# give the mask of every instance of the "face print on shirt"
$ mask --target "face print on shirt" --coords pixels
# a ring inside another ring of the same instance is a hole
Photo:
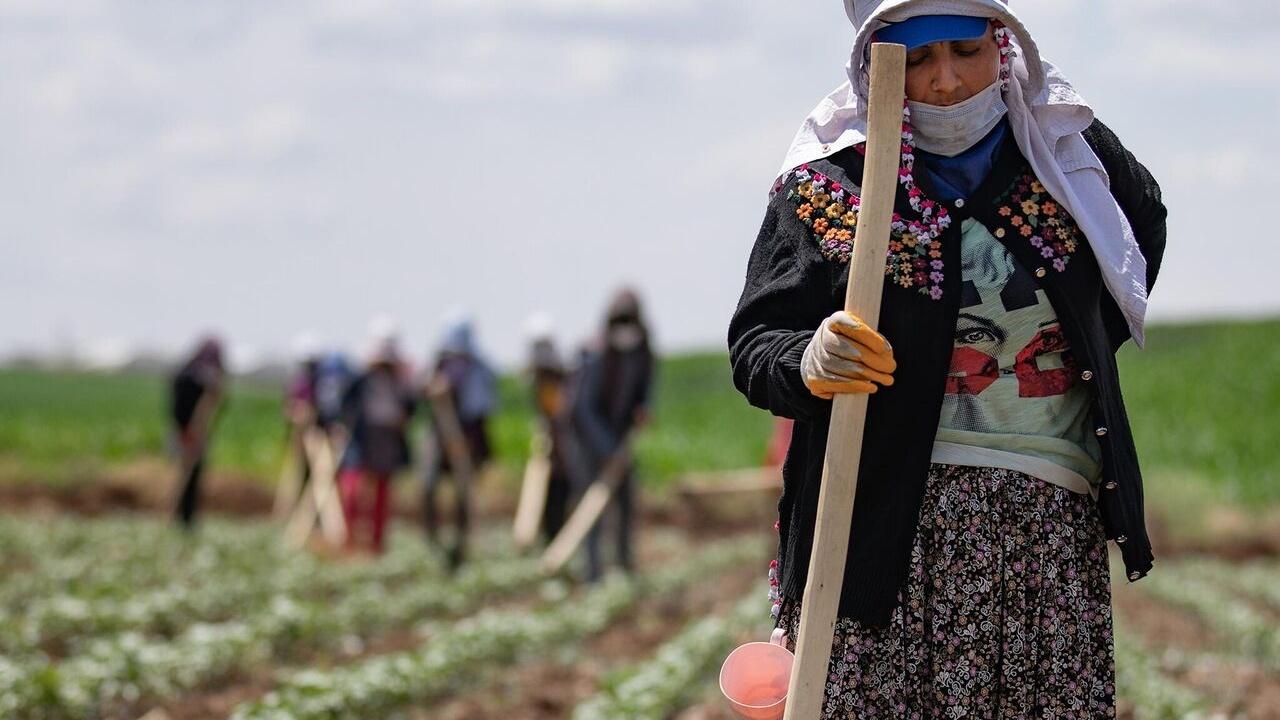
[[[953,428],[987,433],[1050,434],[1062,417],[1064,396],[1074,383],[1074,364],[1056,314],[1043,290],[1039,288],[1035,280],[981,224],[970,218],[962,226],[962,296],[943,408],[943,425]]]

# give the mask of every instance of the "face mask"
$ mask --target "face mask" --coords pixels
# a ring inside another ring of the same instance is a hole
[[[915,144],[919,149],[951,158],[970,148],[989,133],[1007,112],[998,80],[972,97],[962,102],[945,107],[910,101],[908,105]]]
[[[640,346],[644,339],[644,334],[641,329],[633,324],[627,323],[612,326],[609,330],[607,342],[613,349],[621,351],[630,351]]]

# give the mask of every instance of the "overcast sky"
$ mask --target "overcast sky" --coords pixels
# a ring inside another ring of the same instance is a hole
[[[852,33],[837,0],[405,0],[330,2],[128,2],[0,0],[0,354],[72,343],[102,351],[127,345],[177,351],[204,329],[221,331],[241,355],[284,353],[301,329],[356,350],[374,313],[391,313],[415,356],[425,356],[448,312],[461,307],[477,318],[484,347],[504,363],[520,357],[525,319],[536,309],[551,314],[561,340],[575,343],[593,330],[610,291],[625,281],[641,287],[661,348],[720,347],[773,176],[794,130],[818,99],[841,81]],[[1042,48],[1162,183],[1170,210],[1169,250],[1151,306],[1153,319],[1280,313],[1280,245],[1270,224],[1280,189],[1280,154],[1271,135],[1280,119],[1280,2],[1259,0],[1208,3],[1185,0],[1014,0]]]

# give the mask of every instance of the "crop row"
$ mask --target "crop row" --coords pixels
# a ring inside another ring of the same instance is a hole
[[[56,594],[90,598],[130,592],[187,577],[197,577],[229,565],[261,566],[283,562],[286,556],[279,546],[277,531],[267,525],[234,525],[223,522],[208,522],[192,537],[182,536],[156,520],[134,517],[73,522],[63,519],[23,519],[0,515],[0,545],[5,547],[6,568],[0,575],[0,609],[15,610],[32,601]]]
[[[201,562],[202,570],[195,574],[175,568],[177,577],[166,584],[137,588],[121,583],[98,586],[98,593],[60,592],[27,602],[23,607],[0,612],[0,651],[15,655],[78,643],[109,633],[134,632],[172,636],[194,623],[213,623],[251,614],[281,595],[302,600],[328,598],[351,592],[385,593],[400,586],[419,584],[439,575],[443,565],[421,544],[404,543],[376,563],[342,564],[321,561],[306,553],[279,554],[272,549],[279,544],[277,536],[268,545],[244,547],[239,554],[219,558],[220,562]]]
[[[703,618],[689,625],[677,636],[659,648],[651,659],[612,675],[597,694],[581,703],[575,710],[572,720],[663,720],[684,706],[704,684],[739,638],[761,622],[759,599],[751,596],[744,599],[728,614]],[[1206,716],[1206,701],[1200,694],[1171,678],[1160,666],[1157,658],[1117,623],[1115,650],[1117,694],[1132,706],[1136,720],[1192,720]]]
[[[1136,639],[1129,635],[1118,621],[1115,630],[1115,658],[1117,695],[1133,707],[1135,720],[1194,720],[1205,716],[1206,704],[1204,699],[1196,692],[1180,684],[1168,676],[1159,665],[1155,656]]]
[[[690,623],[676,636],[661,646],[650,659],[611,675],[597,694],[579,704],[573,715],[573,720],[664,720],[686,705],[700,691],[741,636],[752,629],[767,630],[768,616],[761,598],[754,591],[725,614],[706,617]]]
[[[1142,589],[1160,600],[1196,614],[1216,633],[1229,643],[1233,652],[1256,660],[1273,669],[1280,667],[1280,628],[1263,613],[1225,586],[1209,581],[1210,579],[1193,571],[1191,567],[1174,563],[1143,579]]]
[[[1250,596],[1258,602],[1270,606],[1273,610],[1280,611],[1280,565],[1272,561],[1256,561],[1238,564],[1233,564],[1205,557],[1176,561],[1175,567],[1187,573],[1219,585],[1231,588],[1239,593]]]
[[[0,670],[0,717],[65,718],[97,717],[116,706],[133,704],[143,698],[163,700],[228,676],[270,658],[283,658],[300,649],[339,645],[358,650],[362,636],[413,623],[431,615],[454,615],[470,611],[477,603],[517,593],[536,585],[542,575],[534,560],[508,559],[474,563],[448,582],[419,582],[392,591],[378,582],[361,585],[332,602],[322,599],[304,601],[282,595],[273,596],[266,606],[240,620],[192,625],[173,638],[150,638],[134,631],[88,641],[77,655],[61,663],[37,656],[8,661]]]
[[[573,597],[534,611],[486,610],[446,627],[435,628],[424,648],[376,657],[331,671],[303,671],[260,700],[238,708],[233,716],[237,720],[330,719],[377,716],[407,705],[436,699],[491,667],[509,665],[543,651],[571,644],[605,629],[620,616],[648,597],[678,593],[697,581],[712,581],[717,574],[761,556],[763,549],[755,541],[737,539],[711,544],[675,564],[638,578],[614,577],[578,597]]]
[[[31,519],[0,515],[0,546],[6,550],[0,558],[0,610],[18,610],[31,601],[55,595],[71,598],[129,597],[153,588],[163,588],[178,583],[198,584],[210,576],[266,577],[297,566],[303,573],[321,573],[321,582],[331,581],[327,589],[349,581],[406,578],[440,565],[417,531],[398,530],[393,533],[389,552],[373,563],[327,563],[305,553],[291,552],[283,546],[281,528],[276,524],[210,519],[189,536],[158,520],[143,515],[72,521],[60,518]],[[486,530],[478,534],[476,546],[480,555],[491,555],[510,546],[506,531]]]

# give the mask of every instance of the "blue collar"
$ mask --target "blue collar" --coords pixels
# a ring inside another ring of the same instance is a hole
[[[944,202],[969,196],[976,190],[994,166],[998,152],[1008,131],[1008,118],[1003,118],[987,135],[967,150],[954,157],[946,157],[918,149],[914,150],[916,156],[928,172],[934,188],[936,199]]]

